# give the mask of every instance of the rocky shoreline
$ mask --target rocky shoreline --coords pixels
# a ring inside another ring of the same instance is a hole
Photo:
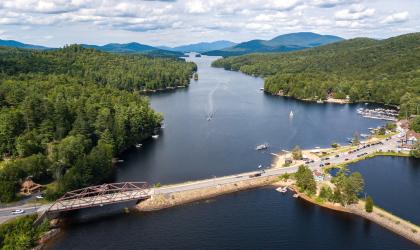
[[[237,192],[243,190],[255,188],[269,185],[275,182],[279,177],[267,177],[261,178],[242,181],[241,182],[218,185],[217,187],[199,188],[194,190],[182,191],[170,194],[156,194],[152,195],[149,199],[142,201],[136,205],[136,209],[140,211],[153,211],[167,208],[206,199],[230,193]]]
[[[311,203],[331,210],[353,214],[375,223],[413,242],[420,246],[420,229],[418,226],[404,220],[390,213],[375,206],[373,209],[373,212],[369,213],[364,210],[364,202],[360,201],[358,204],[354,204],[344,207],[340,205],[336,205],[328,203],[320,203],[303,193],[298,192],[294,187],[294,191],[304,200]]]

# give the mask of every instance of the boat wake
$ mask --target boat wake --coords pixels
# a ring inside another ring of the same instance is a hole
[[[215,92],[220,88],[221,84],[220,83],[216,85],[216,87],[211,90],[208,95],[208,111],[207,120],[209,121],[213,119],[215,113],[214,108],[213,97]]]

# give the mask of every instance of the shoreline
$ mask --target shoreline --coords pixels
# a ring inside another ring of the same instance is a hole
[[[411,241],[420,246],[420,228],[416,225],[401,218],[390,213],[383,209],[374,206],[372,213],[368,213],[364,211],[364,202],[360,200],[358,204],[354,204],[347,207],[333,205],[326,203],[320,203],[305,194],[298,191],[294,187],[294,191],[305,201],[321,207],[335,211],[356,215],[383,227],[396,234],[406,239]]]
[[[323,104],[327,104],[325,103],[332,104],[342,104],[340,105],[349,104],[361,104],[366,103],[376,105],[380,105],[396,109],[399,109],[399,106],[394,104],[388,104],[375,102],[367,100],[353,101],[345,99],[328,98],[320,101],[322,102],[318,102],[318,100],[311,99],[307,98],[303,99],[287,95],[272,93],[268,92],[264,90],[264,93],[273,96],[288,98],[293,99],[299,101],[312,103]]]

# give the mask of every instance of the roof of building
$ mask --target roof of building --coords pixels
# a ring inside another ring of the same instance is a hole
[[[410,130],[412,131],[408,131],[406,135],[408,139],[409,138],[411,139],[413,138],[420,139],[420,133],[415,133],[417,132]]]

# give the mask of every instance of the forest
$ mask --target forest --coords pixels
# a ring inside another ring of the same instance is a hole
[[[161,58],[148,58],[143,56],[110,54],[76,46],[69,46],[57,51],[39,52],[26,50],[1,48],[0,65],[0,202],[16,201],[20,183],[28,177],[39,183],[49,184],[46,193],[48,199],[54,199],[69,190],[103,182],[109,178],[113,170],[112,158],[133,145],[151,136],[163,119],[162,115],[152,110],[146,97],[139,95],[142,88],[156,88],[188,84],[190,76],[195,69],[195,65],[180,60]]]
[[[418,113],[420,102],[420,33],[413,33],[383,40],[377,40],[365,38],[357,38],[305,50],[295,52],[271,54],[254,54],[220,59],[214,62],[212,66],[238,71],[251,75],[265,77],[264,91],[274,95],[283,95],[301,99],[317,100],[332,97],[342,99],[348,96],[352,102],[371,102],[395,105],[401,105],[401,115],[407,116]]]
[[[71,45],[58,50],[42,51],[27,50],[12,48],[0,47],[0,73],[8,76],[19,77],[20,74],[31,74],[49,75],[51,74],[72,76],[85,82],[95,83],[99,85],[113,87],[130,91],[163,89],[167,87],[187,86],[192,75],[196,68],[194,63],[174,58],[156,58],[133,54],[119,54],[103,52],[90,48],[84,48],[79,45]]]

